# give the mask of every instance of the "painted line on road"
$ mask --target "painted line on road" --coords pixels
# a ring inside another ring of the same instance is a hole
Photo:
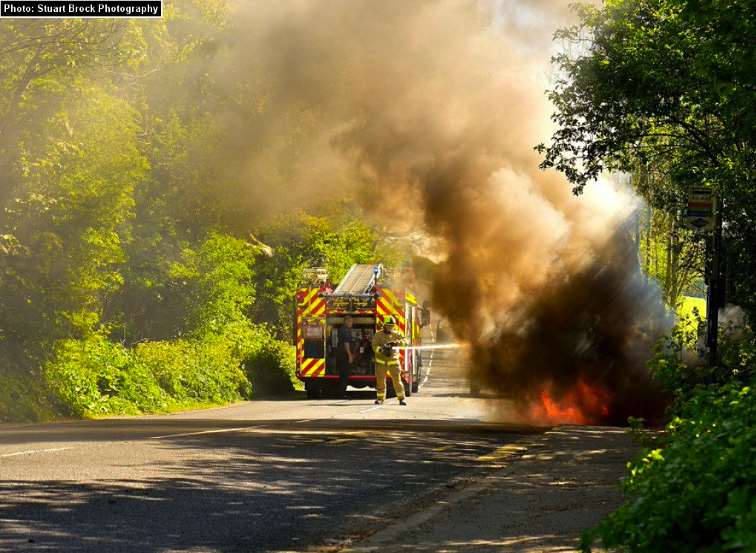
[[[61,448],[53,448],[38,450],[29,450],[7,454],[0,455],[0,458],[5,458],[17,456],[34,454],[39,453],[45,453],[56,452],[73,449],[72,447],[63,447]]]
[[[504,465],[488,465],[495,470],[474,479],[453,479],[448,482],[440,484],[430,490],[425,496],[421,496],[421,503],[425,497],[434,497],[434,502],[428,506],[418,511],[406,513],[396,519],[394,511],[391,519],[397,522],[390,522],[375,533],[348,543],[345,551],[352,553],[373,553],[396,543],[400,543],[400,538],[408,531],[414,530],[445,512],[448,514],[456,504],[468,500],[490,488],[501,476]],[[524,441],[518,445],[512,444],[498,448],[491,455],[509,450],[507,454],[526,450],[532,445],[532,441]],[[454,484],[458,482],[463,486],[450,494],[443,494],[444,490],[450,488],[449,483]]]
[[[331,435],[343,436],[362,435],[366,432],[361,430],[337,429],[315,429],[311,430],[305,429],[299,429],[294,425],[290,428],[275,428],[268,425],[256,425],[252,426],[193,432],[151,437],[146,439],[160,439],[178,437],[213,434],[236,432],[252,434],[258,433],[275,435],[279,434],[284,435],[314,435],[318,436]]]
[[[423,380],[420,384],[420,387],[423,387],[426,383],[431,373],[434,355],[434,351],[431,351],[431,354],[428,365],[428,370]]]
[[[476,460],[481,462],[498,461],[503,459],[515,453],[523,451],[527,449],[524,445],[509,444],[498,448],[490,453],[479,456]]]
[[[246,430],[252,428],[260,428],[264,426],[246,426],[244,427],[240,427],[224,429],[220,429],[201,431],[182,433],[173,434],[149,437],[148,439],[160,439],[176,437],[182,437],[199,435],[220,433],[235,432]]]

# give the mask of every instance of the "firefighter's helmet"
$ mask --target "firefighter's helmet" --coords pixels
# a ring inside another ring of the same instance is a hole
[[[383,324],[384,326],[389,325],[393,325],[397,324],[395,318],[391,315],[385,315],[383,319]]]

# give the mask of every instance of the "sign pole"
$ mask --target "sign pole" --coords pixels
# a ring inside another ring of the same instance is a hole
[[[687,203],[685,211],[685,222],[688,227],[695,230],[714,233],[707,241],[707,270],[708,274],[706,342],[709,354],[709,364],[713,367],[718,364],[718,315],[722,296],[721,269],[722,225],[721,206],[710,187],[694,186],[689,189]]]

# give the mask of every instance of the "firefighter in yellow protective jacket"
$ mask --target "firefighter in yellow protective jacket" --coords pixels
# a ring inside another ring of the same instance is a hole
[[[372,346],[375,356],[375,367],[377,395],[376,404],[383,404],[386,393],[386,374],[389,373],[400,405],[406,405],[403,385],[401,379],[399,360],[399,347],[406,345],[405,337],[395,329],[395,319],[391,316],[385,316],[383,322],[383,330],[373,335]]]

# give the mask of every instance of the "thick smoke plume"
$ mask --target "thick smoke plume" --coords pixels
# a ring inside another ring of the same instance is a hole
[[[568,184],[557,174],[540,172],[533,146],[550,135],[549,107],[544,96],[554,29],[569,22],[568,0],[511,2],[370,0],[293,1],[241,3],[234,18],[238,31],[231,46],[218,54],[218,77],[227,83],[229,99],[251,93],[261,115],[250,125],[229,101],[227,150],[245,161],[228,165],[245,177],[249,205],[296,206],[307,202],[358,199],[369,214],[393,231],[420,230],[431,237],[437,250],[429,253],[440,260],[433,284],[433,304],[450,321],[458,338],[470,344],[473,377],[515,398],[533,418],[582,422],[622,422],[627,415],[656,414],[658,405],[642,366],[655,330],[650,323],[661,319],[656,295],[644,285],[624,224],[635,206],[633,196],[608,183],[597,183],[583,198],[572,197]]]

